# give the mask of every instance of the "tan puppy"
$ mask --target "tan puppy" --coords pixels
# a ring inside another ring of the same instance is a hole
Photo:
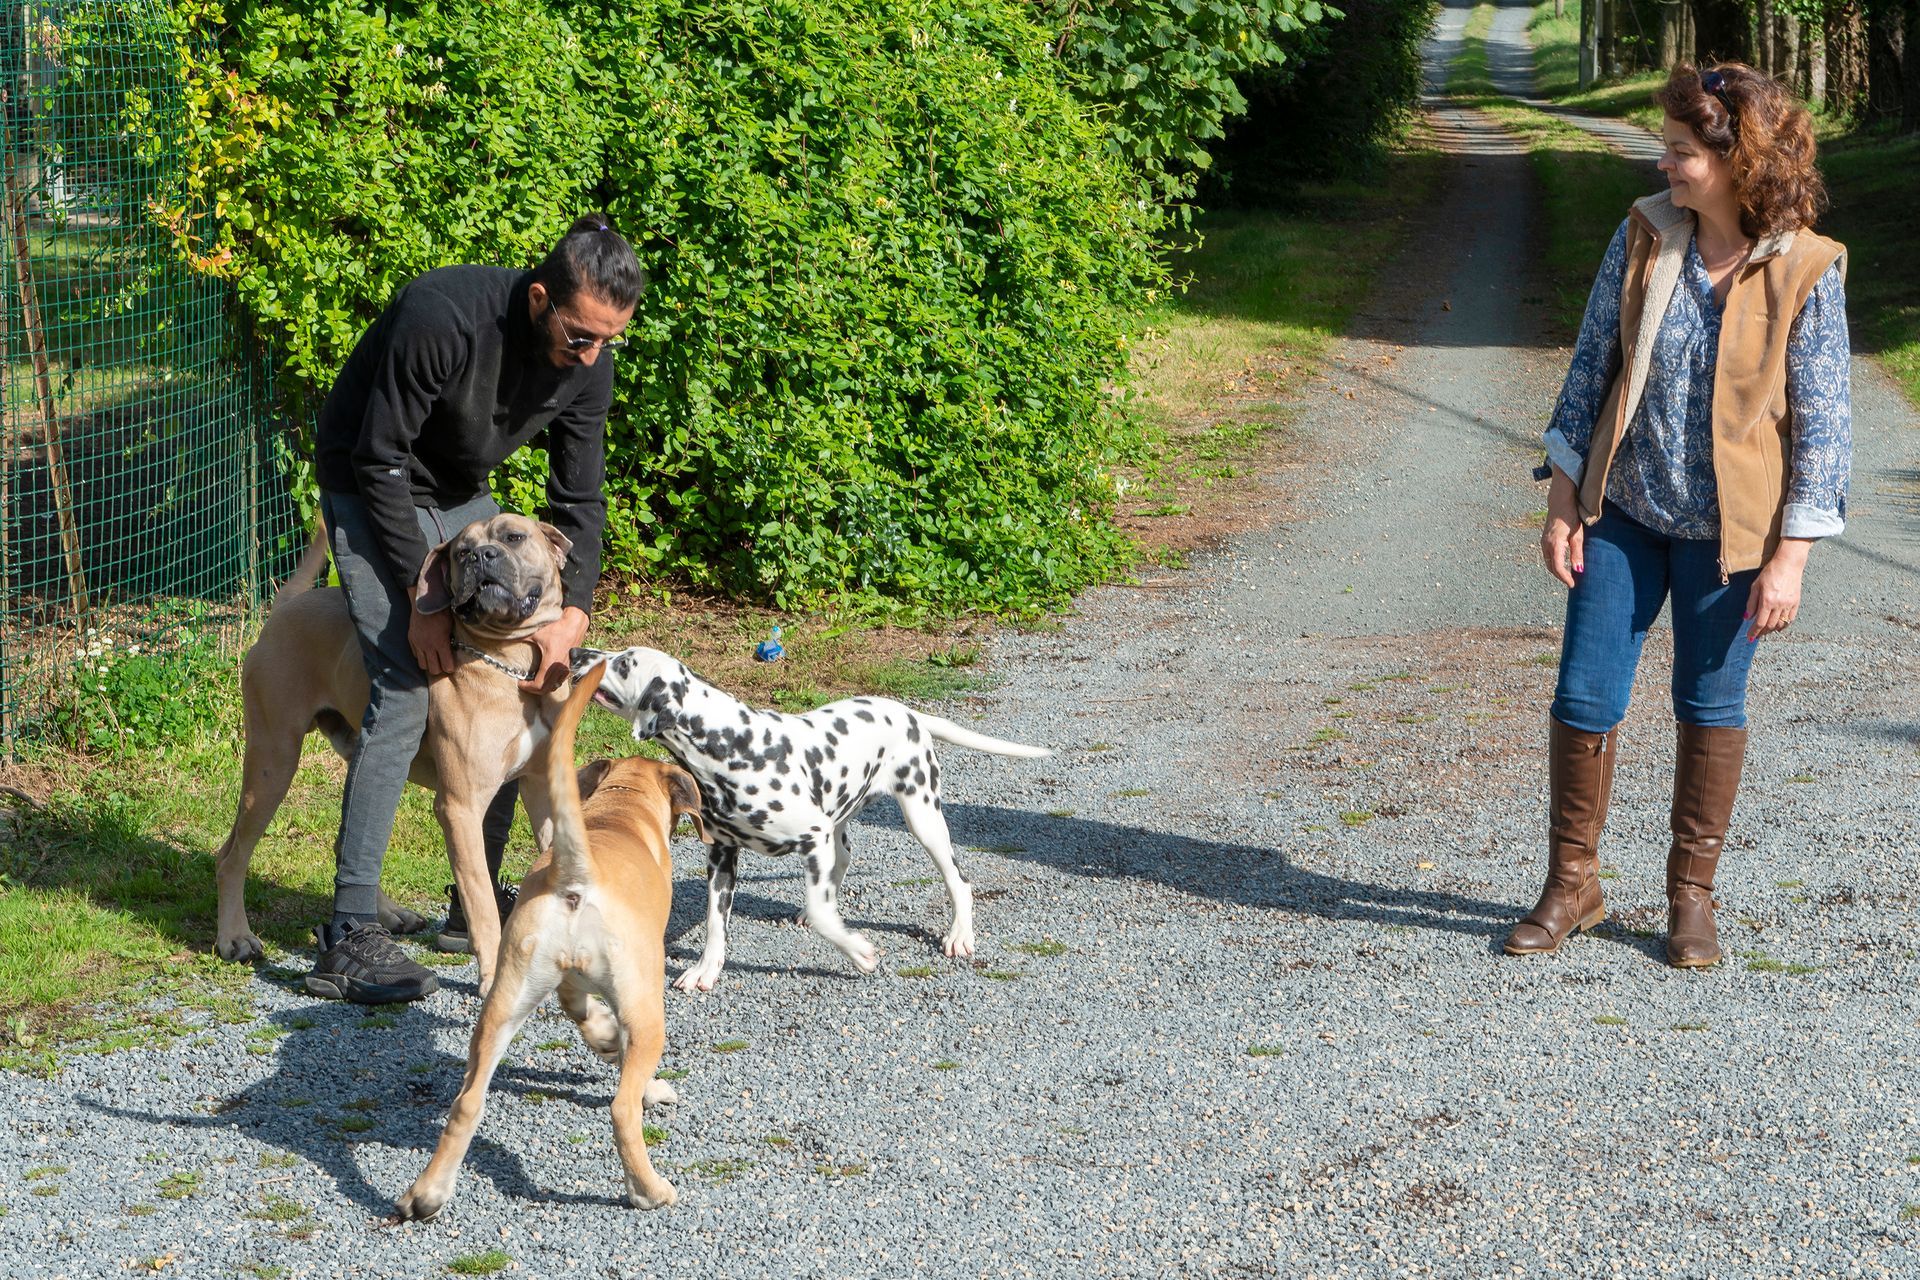
[[[226,960],[257,960],[264,952],[245,915],[244,892],[250,856],[292,781],[306,733],[318,728],[341,757],[350,759],[369,697],[369,681],[343,590],[311,587],[327,557],[324,532],[317,533],[242,665],[246,757],[236,822],[217,855],[218,920],[216,950]],[[500,925],[485,858],[481,825],[486,807],[501,785],[525,769],[566,700],[566,686],[544,696],[524,694],[514,675],[456,646],[456,671],[430,683],[427,733],[408,775],[413,782],[437,792],[435,805],[469,921],[483,994],[491,982]],[[522,516],[502,514],[472,524],[430,552],[421,573],[421,612],[454,611],[454,641],[525,672],[536,658],[528,637],[562,612],[561,568],[571,543],[553,527]],[[380,920],[390,929],[405,931],[425,923],[381,895]],[[539,847],[549,842],[543,795],[525,798]]]
[[[520,900],[507,923],[497,976],[472,1037],[464,1082],[431,1162],[396,1206],[400,1218],[431,1219],[451,1200],[459,1168],[482,1116],[491,1075],[517,1032],[540,1002],[554,990],[591,1050],[621,1067],[611,1113],[619,1153],[626,1170],[629,1200],[638,1209],[673,1204],[676,1190],[651,1167],[643,1137],[643,1107],[675,1100],[672,1087],[653,1078],[664,1047],[665,932],[672,899],[669,838],[677,814],[688,813],[700,829],[700,797],[691,775],[675,766],[638,757],[596,762],[576,774],[571,765],[577,723],[604,674],[604,665],[580,676],[547,745],[543,778],[529,773],[526,791],[548,790],[555,842],[523,882]]]

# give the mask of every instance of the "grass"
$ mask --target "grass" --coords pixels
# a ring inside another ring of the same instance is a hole
[[[692,1162],[687,1168],[708,1181],[718,1184],[726,1183],[755,1166],[753,1161],[743,1157],[727,1157],[723,1158],[706,1158]]]
[[[158,1185],[158,1193],[163,1199],[172,1200],[184,1199],[199,1189],[201,1181],[199,1174],[191,1171],[177,1171],[164,1178]]]
[[[1616,1015],[1596,1015],[1592,1020],[1594,1025],[1615,1027],[1627,1025],[1627,1018]]]
[[[510,1255],[498,1249],[454,1258],[447,1263],[447,1270],[460,1275],[487,1275],[499,1272],[511,1265],[513,1260]]]
[[[1277,1057],[1285,1056],[1286,1051],[1280,1045],[1255,1043],[1248,1045],[1245,1051],[1246,1056],[1258,1058]]]
[[[930,1064],[931,1069],[944,1072],[958,1069],[962,1065],[958,1061],[947,1059],[941,1059]]]
[[[1056,940],[1047,939],[1042,941],[1017,944],[1011,949],[1032,956],[1050,957],[1065,954],[1068,950],[1066,945]]]
[[[897,976],[910,979],[927,979],[933,977],[935,970],[930,966],[918,965],[916,966],[903,966],[896,969]]]
[[[730,1039],[714,1043],[710,1047],[711,1052],[722,1054],[737,1052],[749,1048],[750,1042],[743,1039]]]
[[[264,1197],[262,1205],[246,1215],[250,1219],[282,1224],[303,1219],[307,1214],[306,1208],[296,1200],[277,1194],[270,1194]]]

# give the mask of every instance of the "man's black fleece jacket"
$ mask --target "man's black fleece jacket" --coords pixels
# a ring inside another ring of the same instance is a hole
[[[481,266],[451,266],[430,271],[402,287],[385,311],[361,337],[322,407],[316,439],[318,481],[325,491],[359,495],[368,507],[381,544],[402,586],[414,584],[429,549],[417,525],[414,507],[452,507],[485,493],[490,473],[515,450],[544,432],[549,461],[547,519],[573,543],[563,575],[564,603],[588,611],[599,571],[605,517],[604,474],[605,422],[611,402],[614,360],[604,349],[593,365],[554,366],[547,334],[527,314],[531,273]]]

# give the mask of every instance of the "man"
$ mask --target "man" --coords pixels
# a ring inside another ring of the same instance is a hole
[[[343,791],[333,915],[317,932],[319,954],[305,985],[317,994],[369,1003],[418,999],[438,989],[433,973],[406,956],[376,918],[381,865],[409,769],[426,729],[429,679],[453,671],[450,612],[420,613],[414,606],[417,579],[427,552],[475,520],[498,513],[487,486],[490,472],[517,449],[544,432],[549,455],[548,518],[573,544],[563,575],[564,613],[532,637],[540,653],[525,692],[548,692],[566,677],[570,650],[585,638],[605,527],[604,430],[613,388],[613,349],[621,347],[645,278],[631,248],[602,215],[581,217],[532,272],[469,265],[435,269],[406,284],[359,340],[323,406],[316,434],[316,462],[323,516],[371,682],[370,698]],[[496,883],[518,792],[511,782],[491,802],[484,823],[486,858]],[[456,894],[448,917],[451,928],[463,924]]]

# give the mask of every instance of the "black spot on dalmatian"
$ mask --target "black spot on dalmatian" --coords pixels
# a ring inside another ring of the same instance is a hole
[[[863,709],[855,713],[856,717],[868,723],[874,723],[876,718],[872,713]]]
[[[910,765],[902,765],[895,770],[895,778],[904,781],[908,776],[911,771]]]
[[[784,806],[782,802],[776,800],[769,802],[768,809],[775,812],[779,812],[784,811]]]
[[[844,718],[836,717],[833,723],[834,730],[837,734],[844,735],[849,733],[850,729]]]
[[[918,744],[921,739],[921,733],[917,719],[909,718],[906,733],[907,740],[911,743]]]

